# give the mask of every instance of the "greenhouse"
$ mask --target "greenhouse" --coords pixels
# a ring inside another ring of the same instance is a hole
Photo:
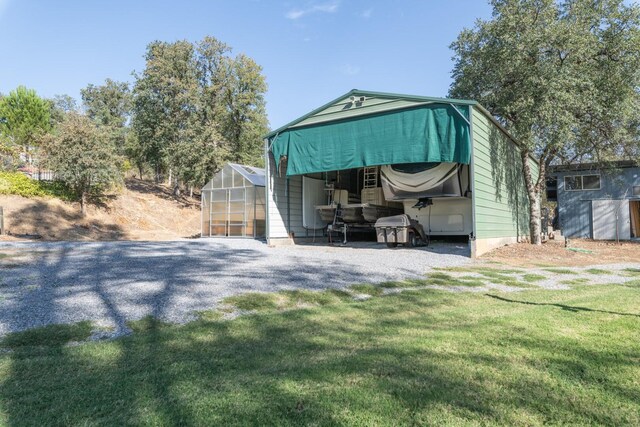
[[[265,204],[265,176],[264,169],[243,165],[228,163],[202,188],[201,206],[202,210],[202,237],[241,237],[260,238],[265,236],[266,225]]]

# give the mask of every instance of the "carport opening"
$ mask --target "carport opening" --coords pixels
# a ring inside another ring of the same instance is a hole
[[[403,214],[418,222],[432,241],[466,242],[473,230],[472,219],[472,207],[468,165],[456,163],[412,163],[408,164],[384,165],[309,174],[302,175],[302,222],[308,236],[319,237],[328,237],[333,240],[343,237],[345,229],[349,241],[373,241],[377,240],[375,224],[378,219]]]
[[[403,215],[395,221],[390,219],[384,230],[411,230],[405,236],[424,235],[423,229],[432,236],[467,236],[472,233],[472,213],[469,186],[469,164],[471,160],[471,103],[431,98],[411,97],[354,90],[269,135],[269,150],[273,160],[273,171],[281,177],[303,176],[303,225],[309,235],[315,236],[321,232],[331,235],[332,230],[354,235],[374,233],[374,225],[378,219]],[[294,211],[285,213],[289,237],[295,237],[291,228],[299,226],[299,212]]]

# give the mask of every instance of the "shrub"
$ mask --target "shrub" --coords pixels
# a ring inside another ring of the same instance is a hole
[[[63,200],[70,201],[76,200],[76,198],[66,185],[60,182],[51,182],[34,180],[19,172],[4,172],[0,171],[0,194],[11,195],[17,195],[28,198],[35,197],[55,197]]]

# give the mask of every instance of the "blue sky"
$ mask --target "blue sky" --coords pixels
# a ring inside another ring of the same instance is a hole
[[[0,0],[0,92],[6,93],[21,84],[34,89],[43,97],[66,93],[79,99],[79,90],[89,84],[100,84],[107,78],[133,82],[132,71],[143,70],[145,45],[154,40],[172,41],[183,39],[195,41],[209,34],[232,46],[235,53],[245,53],[261,65],[268,82],[267,109],[272,129],[281,126],[353,88],[431,96],[445,96],[449,88],[452,64],[449,46],[462,28],[472,26],[476,18],[489,18],[491,11],[485,0],[405,0],[388,1],[342,0],[279,1],[257,0],[216,1],[114,0]]]

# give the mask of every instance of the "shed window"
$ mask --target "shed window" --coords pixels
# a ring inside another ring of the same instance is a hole
[[[564,178],[565,186],[565,190],[568,191],[593,190],[598,190],[601,188],[599,175],[578,175],[574,176],[567,176]]]
[[[633,196],[640,196],[640,186],[633,186],[633,192],[632,190]]]
[[[576,190],[581,190],[582,188],[582,177],[580,176],[566,176],[565,179],[565,190],[569,191]]]
[[[600,176],[598,175],[585,175],[581,178],[583,178],[583,189],[586,190],[599,190],[600,188]]]

